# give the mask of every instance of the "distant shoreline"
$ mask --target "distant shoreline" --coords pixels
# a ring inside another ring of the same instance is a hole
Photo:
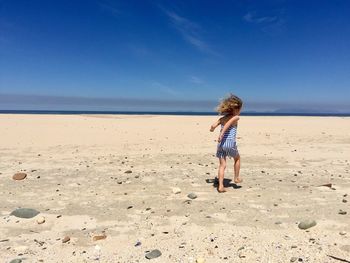
[[[216,116],[219,114],[215,112],[190,112],[172,111],[168,112],[162,111],[78,111],[50,110],[0,110],[0,114],[24,114],[47,115],[79,115],[83,114],[102,115],[164,115],[187,116]],[[350,117],[350,113],[301,113],[285,112],[287,113],[279,112],[242,112],[241,115],[244,116],[299,116],[322,117]]]

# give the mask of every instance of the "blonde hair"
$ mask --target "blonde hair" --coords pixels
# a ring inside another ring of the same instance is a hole
[[[220,114],[227,114],[234,113],[232,112],[236,109],[241,109],[243,104],[242,100],[238,97],[230,93],[227,97],[221,100],[219,105],[216,107],[216,111]]]

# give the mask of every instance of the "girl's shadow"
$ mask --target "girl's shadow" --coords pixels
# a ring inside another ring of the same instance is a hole
[[[224,181],[223,183],[225,188],[228,187],[233,187],[235,189],[239,189],[243,187],[239,185],[238,185],[231,180],[233,179],[225,179],[224,177]],[[219,183],[217,177],[213,178],[215,179],[208,179],[210,178],[206,179],[207,184],[208,183],[212,183],[214,188],[217,188]]]

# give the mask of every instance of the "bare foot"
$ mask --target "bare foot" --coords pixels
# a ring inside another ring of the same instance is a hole
[[[236,183],[240,183],[244,181],[242,179],[238,177],[239,178],[234,178],[234,182]]]
[[[220,193],[223,193],[227,191],[224,187],[221,187],[216,190]]]

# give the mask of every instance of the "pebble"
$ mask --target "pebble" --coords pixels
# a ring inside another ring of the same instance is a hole
[[[70,239],[70,238],[71,237],[67,236],[63,238],[62,243],[66,243],[71,240]]]
[[[174,194],[178,194],[181,193],[181,189],[177,187],[174,187],[172,190],[172,191]]]
[[[97,235],[93,237],[93,241],[96,241],[106,239],[107,236],[105,235]]]
[[[15,174],[14,174],[12,178],[14,179],[12,180],[22,180],[26,178],[27,174],[25,173],[17,173]]]
[[[32,218],[39,214],[40,212],[34,209],[28,208],[19,208],[13,211],[9,214],[20,218]]]
[[[45,221],[45,217],[41,216],[37,219],[37,223],[39,224],[43,224]]]
[[[340,235],[344,235],[348,234],[344,231],[339,232]]]
[[[302,229],[304,230],[312,227],[316,225],[317,224],[315,220],[306,220],[301,222],[300,222],[298,226],[300,228],[298,229]]]
[[[141,242],[139,241],[133,246],[137,247],[135,246],[140,246],[141,244]]]
[[[133,172],[130,170],[125,171],[126,174],[129,174]]]
[[[194,193],[190,193],[186,196],[191,199],[196,199],[197,197],[198,196]]]
[[[347,200],[345,199],[342,200],[343,203],[347,203]]]
[[[339,210],[338,214],[342,215],[346,215],[348,213],[346,212],[347,211]]]
[[[158,249],[154,249],[156,250],[153,250],[145,255],[145,256],[147,259],[151,259],[156,258],[162,255],[162,254]]]
[[[22,259],[14,259],[9,262],[10,263],[21,263],[22,261]]]
[[[298,260],[298,258],[296,257],[292,257],[290,260],[290,262],[294,262]]]
[[[197,258],[196,261],[196,263],[205,263],[205,259],[203,258]]]

